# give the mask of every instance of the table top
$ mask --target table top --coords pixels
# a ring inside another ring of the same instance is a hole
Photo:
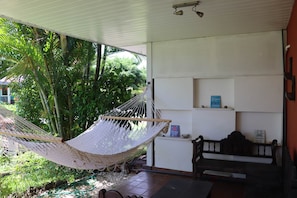
[[[175,198],[185,198],[185,197],[189,198],[193,197],[198,198],[205,198],[209,197],[211,189],[213,185],[213,183],[211,182],[198,180],[182,179],[174,179],[172,180],[171,180],[156,193],[151,197],[154,198],[168,198],[166,197]]]

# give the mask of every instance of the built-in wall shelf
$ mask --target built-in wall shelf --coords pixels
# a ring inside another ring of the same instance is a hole
[[[159,136],[157,137],[165,140],[180,141],[191,141],[192,139],[192,137],[186,138],[181,137],[177,137],[163,136]]]
[[[227,78],[161,78],[155,79],[155,84],[154,88],[156,97],[156,106],[161,112],[161,117],[172,120],[171,124],[180,126],[181,134],[191,134],[193,139],[199,135],[203,135],[223,138],[233,130],[240,130],[244,133],[249,133],[253,135],[255,130],[263,129],[269,132],[272,131],[269,127],[262,127],[268,123],[279,123],[272,119],[279,119],[268,114],[264,117],[269,119],[262,124],[258,124],[258,120],[254,120],[249,116],[256,117],[255,113],[279,113],[276,115],[282,115],[282,75],[270,75],[268,76],[238,76]],[[221,108],[210,108],[211,96],[221,96]],[[238,112],[250,112],[254,114],[243,114]],[[247,127],[245,123],[250,123]],[[171,139],[168,134],[165,135]],[[265,120],[261,117],[262,122]],[[239,115],[243,115],[244,119]],[[277,133],[275,130],[273,134]],[[246,121],[253,120],[251,122]],[[224,108],[226,106],[229,108]]]
[[[211,96],[220,96],[221,98],[221,105],[222,109],[225,106],[230,107],[234,107],[234,79],[230,78],[197,78],[193,79],[193,107],[196,108],[200,108],[203,106],[207,108],[211,107]]]
[[[154,84],[155,106],[158,109],[163,109],[182,110],[186,109],[191,110],[193,102],[193,79],[191,78],[159,78],[154,80]]]
[[[269,76],[247,76],[243,77],[243,76],[235,78],[234,91],[234,99],[235,103],[234,106],[236,111],[249,112],[277,112],[281,113],[283,110],[283,75],[271,75]]]
[[[221,139],[236,129],[236,112],[232,110],[227,110],[223,109],[219,110],[207,110],[203,108],[204,109],[194,109],[192,112],[192,127],[193,131],[192,134],[193,138],[195,138],[202,134],[205,138],[212,139]]]
[[[176,110],[160,109],[161,113],[161,118],[165,118],[171,120],[171,125],[179,125],[180,127],[180,133],[183,134],[191,134],[192,128],[192,110],[179,110],[181,109]],[[170,133],[170,129],[169,127],[167,134],[169,135]]]
[[[234,111],[234,108],[207,108],[209,107],[204,108],[200,107],[202,108],[193,108],[194,110],[205,111]]]

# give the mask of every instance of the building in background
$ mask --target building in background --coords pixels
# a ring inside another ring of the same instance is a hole
[[[2,78],[4,79],[0,79],[0,102],[11,104],[15,103],[14,102],[14,97],[10,94],[12,93],[11,91],[11,87],[10,89],[9,85],[11,82],[11,80],[6,78]]]

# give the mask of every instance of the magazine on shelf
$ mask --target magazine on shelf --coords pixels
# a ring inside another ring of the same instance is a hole
[[[211,108],[221,108],[221,96],[211,96],[211,106],[210,104]]]

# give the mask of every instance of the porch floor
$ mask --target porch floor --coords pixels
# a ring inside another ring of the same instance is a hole
[[[120,185],[116,188],[121,194],[125,196],[130,195],[130,196],[134,194],[140,196],[144,198],[149,198],[164,186],[169,180],[174,179],[180,178],[192,180],[192,177],[187,176],[183,176],[171,174],[159,173],[152,172],[142,171]],[[214,181],[208,180],[214,183],[213,185],[210,198],[244,198],[244,191],[245,187],[243,183],[239,183],[224,181],[220,181],[214,180]]]

